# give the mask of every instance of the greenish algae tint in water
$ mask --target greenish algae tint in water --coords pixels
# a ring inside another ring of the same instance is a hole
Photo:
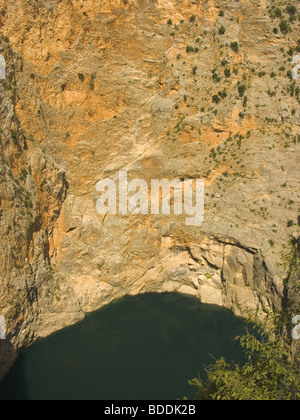
[[[214,362],[214,359],[224,356],[228,361],[242,361],[242,354],[235,337],[244,333],[247,325],[244,320],[234,316],[231,311],[212,305],[201,304],[196,299],[177,294],[146,294],[135,297],[126,297],[88,316],[80,323],[57,333],[39,342],[22,352],[17,362],[0,387],[0,398],[13,400],[17,399],[36,400],[40,399],[97,400],[169,400],[194,397],[194,389],[188,385],[188,380],[198,376],[205,378],[204,367]]]

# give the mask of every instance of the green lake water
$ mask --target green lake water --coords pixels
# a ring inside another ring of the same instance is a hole
[[[188,385],[188,380],[198,376],[205,378],[204,367],[214,362],[214,358],[224,357],[229,361],[243,361],[241,351],[234,338],[246,331],[246,324],[244,320],[233,315],[231,311],[212,305],[201,304],[196,299],[177,294],[147,294],[134,297],[125,297],[94,313],[88,315],[86,319],[76,325],[58,332],[23,351],[9,374],[0,386],[0,399],[19,400],[57,400],[61,399],[76,400],[173,400],[185,397],[194,398],[195,390]]]

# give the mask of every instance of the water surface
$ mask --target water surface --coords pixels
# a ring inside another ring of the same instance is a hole
[[[233,360],[237,362],[242,360],[241,350],[234,338],[245,332],[246,325],[244,320],[233,315],[231,311],[212,305],[201,304],[196,299],[177,294],[146,294],[135,297],[126,297],[88,316],[79,324],[58,332],[23,351],[9,374],[0,387],[0,399],[47,400],[60,399],[79,400],[125,400],[168,400],[194,396],[194,389],[188,385],[188,380],[199,375],[205,379],[204,366],[223,356],[229,361]]]

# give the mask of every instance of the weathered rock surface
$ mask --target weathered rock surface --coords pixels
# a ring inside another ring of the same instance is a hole
[[[1,315],[5,318],[7,329],[7,340],[0,340],[0,378],[4,374],[16,355],[16,350],[21,346],[30,344],[37,336],[44,337],[61,328],[80,320],[83,316],[78,299],[68,285],[61,280],[51,267],[49,252],[49,237],[52,233],[67,193],[68,184],[63,170],[35,144],[30,144],[23,131],[19,120],[15,113],[16,95],[14,84],[16,74],[22,71],[22,61],[20,56],[12,51],[4,42],[0,40],[0,49],[8,61],[7,78],[0,86],[0,99],[1,128],[0,141],[1,146],[0,199],[0,232],[1,242],[0,265],[0,282],[1,286],[0,301]]]
[[[0,51],[7,59],[8,79],[0,83],[1,135],[1,236],[0,314],[6,316],[8,333],[0,373],[4,373],[18,348],[82,318],[85,312],[92,311],[126,294],[176,291],[196,296],[204,302],[225,306],[240,314],[245,306],[262,311],[282,305],[285,272],[279,265],[281,253],[291,234],[299,232],[297,217],[299,209],[299,81],[292,79],[292,57],[299,49],[299,4],[292,0],[298,11],[288,33],[281,32],[280,22],[292,18],[281,5],[282,18],[274,16],[273,1],[247,0],[174,1],[114,0],[97,2],[93,0],[51,1],[18,0],[4,3],[0,12],[2,38]],[[103,178],[117,179],[120,169],[127,169],[130,178],[155,179],[205,178],[205,220],[201,228],[185,226],[185,216],[100,216],[96,210],[96,183]]]

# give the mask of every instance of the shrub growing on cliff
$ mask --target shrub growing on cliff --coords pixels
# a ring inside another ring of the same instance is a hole
[[[94,90],[95,88],[95,83],[96,75],[94,74],[92,74],[90,79],[90,83],[89,84],[90,90]]]
[[[229,67],[225,69],[224,72],[225,77],[229,78],[231,75],[231,71]]]
[[[238,88],[239,96],[242,97],[243,97],[247,89],[245,85],[239,85]]]
[[[280,23],[280,28],[281,32],[285,35],[289,33],[291,29],[291,28],[286,20],[282,20]]]
[[[81,82],[84,82],[85,76],[84,78],[84,74],[80,73],[78,73],[78,77]]]
[[[205,383],[198,379],[193,379],[189,384],[197,388],[197,394],[196,399],[205,400],[300,400],[300,356],[299,352],[291,356],[289,340],[281,333],[280,317],[269,315],[263,322],[256,319],[252,321],[258,334],[254,334],[248,333],[238,339],[246,357],[247,362],[244,366],[228,364],[223,357],[207,369],[207,375],[208,379]]]
[[[287,13],[291,16],[294,16],[295,15],[297,11],[296,7],[292,5],[288,5],[286,9]]]
[[[280,8],[276,7],[275,8],[273,7],[270,12],[270,17],[273,18],[280,18],[282,17],[282,13]]]
[[[238,53],[239,49],[239,45],[238,42],[233,42],[230,44],[230,48],[236,53]]]
[[[193,52],[196,50],[190,45],[189,44],[186,48],[186,52],[188,53]]]
[[[218,94],[219,97],[223,99],[227,97],[228,96],[226,88],[222,91],[219,91]]]
[[[219,83],[221,81],[221,77],[219,75],[216,71],[216,70],[215,68],[212,72],[212,78],[215,83]]]
[[[261,78],[265,76],[266,74],[266,72],[264,71],[260,71],[258,74],[259,77]]]
[[[219,35],[221,35],[225,34],[226,30],[226,28],[222,25],[219,29]]]
[[[220,101],[220,97],[218,95],[214,95],[212,98],[213,103],[218,104]]]

